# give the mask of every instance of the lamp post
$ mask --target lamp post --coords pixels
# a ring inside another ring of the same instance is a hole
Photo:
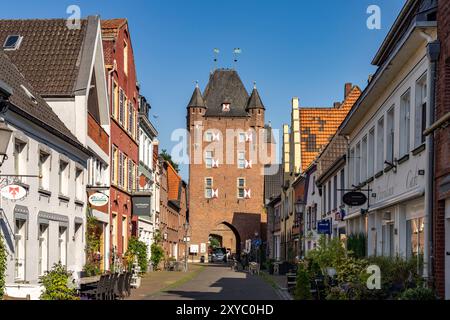
[[[301,222],[302,220],[300,215],[301,215],[303,210],[304,204],[302,201],[299,200],[295,202],[296,222],[298,223],[299,231],[299,241],[301,241],[300,248],[299,246],[300,251],[299,254],[300,258],[303,254],[304,250],[304,242],[302,239],[303,230]]]
[[[189,223],[187,220],[183,225],[185,232],[185,238],[184,236],[185,244],[185,255],[184,259],[185,265],[185,272],[189,271],[188,270],[188,246],[189,236],[188,238]]]

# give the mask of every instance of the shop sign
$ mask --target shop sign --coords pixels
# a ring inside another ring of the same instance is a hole
[[[317,232],[320,234],[327,234],[331,235],[331,220],[329,219],[325,220],[322,220],[317,223]]]
[[[100,207],[105,205],[108,204],[109,200],[109,197],[103,193],[97,192],[89,196],[89,201],[90,205],[96,207]]]
[[[346,205],[353,206],[360,206],[364,204],[367,200],[367,198],[365,194],[361,192],[351,191],[352,192],[348,192],[343,195],[343,201]]]
[[[133,204],[133,215],[140,216],[150,216],[151,200],[150,202],[151,198],[150,195],[140,195],[138,196],[133,196],[132,200]]]
[[[19,185],[13,184],[9,185],[5,185],[1,190],[1,193],[2,197],[3,197],[10,200],[19,200],[26,196],[27,192],[26,189]]]

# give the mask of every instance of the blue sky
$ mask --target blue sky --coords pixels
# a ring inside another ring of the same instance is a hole
[[[220,48],[218,67],[233,67],[233,48],[238,47],[242,50],[236,67],[249,92],[255,80],[266,109],[266,121],[271,121],[273,127],[279,128],[290,120],[290,101],[293,96],[299,96],[301,106],[331,106],[333,102],[343,100],[344,82],[351,82],[364,88],[369,74],[376,71],[370,63],[378,48],[403,5],[405,0],[347,0],[297,1],[231,0],[224,1],[204,0],[165,0],[151,1],[116,0],[52,1],[18,0],[7,2],[6,10],[0,10],[0,18],[67,18],[66,8],[73,4],[80,6],[82,16],[97,14],[104,18],[128,18],[141,91],[152,104],[152,121],[158,129],[162,148],[170,150],[177,143],[170,140],[171,132],[177,128],[184,128],[186,123],[186,108],[196,81],[204,88],[213,65],[213,48]],[[374,4],[381,8],[381,30],[370,30],[366,27],[367,7]],[[187,181],[188,169],[182,165],[182,175]]]

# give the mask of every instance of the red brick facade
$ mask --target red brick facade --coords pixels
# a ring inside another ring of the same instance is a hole
[[[136,189],[137,177],[137,169],[139,164],[137,118],[139,97],[133,52],[128,26],[126,19],[102,20],[102,31],[104,54],[111,110],[111,172],[110,207],[112,228],[111,233],[111,249],[115,248],[115,252],[121,258],[127,249],[127,242],[131,235],[136,235],[136,229],[137,217],[132,217],[132,192]]]
[[[88,135],[92,140],[96,142],[99,147],[107,154],[109,155],[109,136],[101,126],[94,118],[91,114],[88,114]]]
[[[190,256],[196,261],[202,256],[207,256],[207,251],[202,253],[201,249],[207,246],[209,236],[220,224],[225,225],[234,232],[236,239],[236,248],[232,248],[232,252],[243,250],[246,239],[253,239],[256,233],[265,237],[264,231],[267,220],[263,210],[264,204],[264,165],[259,161],[253,161],[251,168],[238,169],[237,144],[238,139],[235,135],[234,140],[227,136],[227,130],[239,130],[243,132],[248,132],[252,129],[257,131],[264,128],[264,108],[249,109],[246,116],[205,116],[206,108],[193,107],[191,105],[187,110],[188,129],[191,139],[190,149],[189,184],[189,219],[192,231],[191,245],[197,246],[198,252]],[[211,143],[202,138],[208,130],[219,135],[219,144],[223,144],[223,154],[217,149],[213,152],[219,162],[218,167],[207,168],[203,157],[206,150],[211,150]],[[250,198],[238,198],[238,178],[245,178],[245,187],[251,190]],[[217,197],[207,198],[205,192],[205,181],[207,177],[212,178],[213,184],[212,188],[218,191]],[[258,137],[251,142],[245,142],[245,156],[250,155],[250,148],[257,151],[265,141],[260,141]],[[193,142],[197,129],[200,133],[201,145],[200,153],[198,152],[199,143]],[[223,90],[209,83],[206,90]],[[203,160],[198,164],[194,159],[198,153]],[[234,145],[234,154],[225,148],[229,145]],[[226,160],[230,155],[234,159],[232,164]],[[207,108],[213,108],[218,106],[206,105]],[[235,71],[222,70],[223,73]],[[219,103],[225,103],[228,101],[220,101]],[[230,107],[233,108],[233,100]]]
[[[435,192],[434,219],[433,223],[434,229],[433,239],[434,247],[433,253],[434,259],[434,276],[436,289],[438,294],[441,298],[445,298],[445,268],[450,268],[450,266],[444,264],[446,255],[445,248],[445,199],[450,199],[450,127],[447,122],[447,127],[438,129],[434,132],[435,146]],[[450,111],[450,1],[438,1],[438,38],[440,42],[440,55],[438,63],[436,94],[436,107],[435,120],[437,121]]]
[[[172,257],[178,260],[183,259],[185,250],[184,240],[185,234],[184,225],[186,221],[187,211],[186,194],[187,190],[186,185],[173,167],[167,161],[163,161],[161,170],[160,183],[160,231],[162,236],[164,249],[166,258]]]

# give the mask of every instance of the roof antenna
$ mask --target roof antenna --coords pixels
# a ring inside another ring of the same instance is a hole
[[[256,81],[253,81],[253,89],[257,89],[256,86]]]
[[[196,80],[195,83],[195,87],[198,88],[199,88],[198,80]]]
[[[238,60],[237,59],[237,55],[241,53],[241,49],[239,48],[234,48],[233,52],[234,56],[234,69],[236,69],[236,65]]]
[[[214,67],[213,71],[214,71],[218,68],[217,67],[218,56],[220,52],[218,48],[215,48],[213,49],[214,53]]]

